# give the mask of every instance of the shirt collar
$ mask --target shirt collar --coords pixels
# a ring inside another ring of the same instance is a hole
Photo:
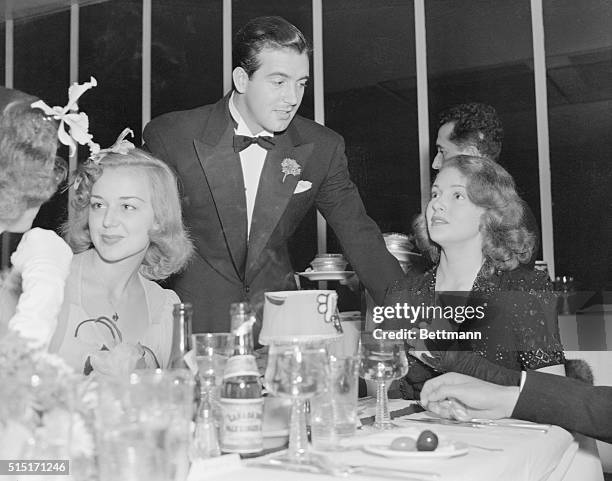
[[[251,137],[266,136],[272,137],[274,134],[266,130],[263,130],[257,134],[253,134],[240,114],[238,109],[235,104],[235,92],[232,92],[229,101],[228,105],[230,114],[235,122],[237,123],[237,127],[234,129],[234,133],[238,135],[243,135]]]

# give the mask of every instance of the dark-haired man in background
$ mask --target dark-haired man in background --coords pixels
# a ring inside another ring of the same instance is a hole
[[[459,155],[470,155],[478,157],[486,157],[498,163],[504,137],[503,125],[494,107],[487,104],[473,102],[455,105],[441,112],[438,118],[439,127],[436,142],[437,151],[431,167],[436,170],[440,169],[446,159]],[[531,209],[524,202],[524,219],[526,227],[535,237],[537,247],[527,266],[532,268],[539,255],[539,227]]]
[[[342,137],[329,129],[297,115],[309,77],[309,46],[302,33],[294,26],[280,17],[259,17],[250,21],[236,33],[233,45],[233,91],[215,104],[160,116],[146,126],[143,136],[148,149],[175,169],[181,181],[185,219],[195,243],[197,254],[185,272],[172,284],[183,301],[194,303],[194,332],[229,331],[229,303],[247,300],[260,308],[264,291],[296,289],[287,242],[311,206],[316,206],[334,230],[349,261],[376,302],[381,303],[388,283],[404,275],[398,262],[387,250],[378,226],[367,215],[356,187],[350,180]]]
[[[445,159],[460,155],[470,155],[480,157],[486,157],[497,162],[501,151],[504,134],[502,123],[495,109],[490,105],[479,103],[467,103],[454,106],[441,112],[439,116],[439,128],[436,143],[437,152],[431,167],[436,170],[440,169]]]

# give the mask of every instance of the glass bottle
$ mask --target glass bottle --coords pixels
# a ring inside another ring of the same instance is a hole
[[[169,368],[190,368],[185,361],[185,356],[191,349],[192,319],[193,311],[191,303],[180,303],[174,305],[173,315],[172,347]]]
[[[222,451],[228,453],[257,453],[263,449],[263,407],[262,386],[254,355],[248,354],[240,354],[232,357],[227,362],[221,391],[220,402],[222,408],[221,443]]]
[[[231,303],[230,310],[231,323],[230,328],[231,332],[235,335],[234,342],[234,355],[239,355],[254,354],[254,344],[252,332],[252,326],[255,321],[255,313],[251,306],[248,302]]]

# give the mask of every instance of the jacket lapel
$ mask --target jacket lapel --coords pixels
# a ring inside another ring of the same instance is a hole
[[[210,117],[201,139],[194,139],[194,145],[208,185],[212,195],[216,211],[219,218],[235,272],[229,274],[233,277],[236,273],[242,280],[247,247],[246,243],[247,225],[246,202],[244,194],[244,182],[239,155],[234,152],[232,143],[234,126],[231,120],[227,106],[228,96],[218,102]],[[214,266],[223,270],[223,265]]]
[[[256,266],[256,261],[268,242],[281,217],[285,211],[298,182],[303,176],[285,175],[282,171],[282,163],[284,159],[291,159],[300,164],[302,172],[314,148],[312,143],[299,145],[300,139],[293,127],[283,134],[275,136],[276,146],[268,152],[260,179],[254,209],[250,232],[246,268],[247,278],[250,278],[250,270]]]

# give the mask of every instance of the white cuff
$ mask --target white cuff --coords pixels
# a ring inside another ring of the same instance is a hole
[[[526,380],[526,371],[522,371],[521,373],[521,377],[519,389],[519,393],[523,391],[522,390]]]

